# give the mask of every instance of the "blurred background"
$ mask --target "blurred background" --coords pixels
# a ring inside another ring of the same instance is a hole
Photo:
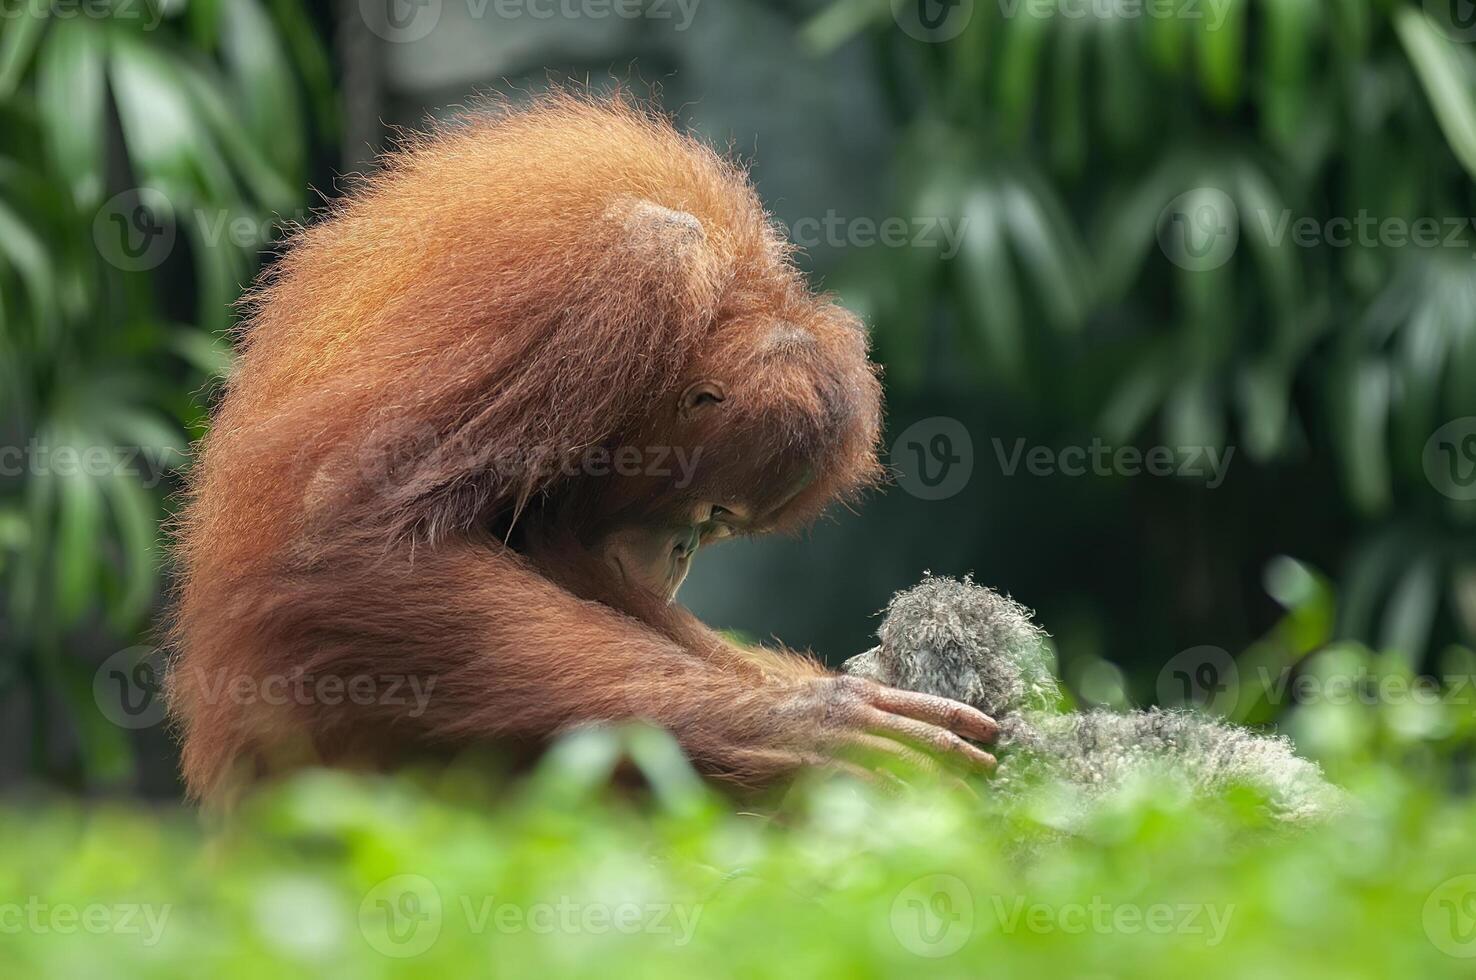
[[[1466,4],[1404,0],[362,0],[0,0],[0,784],[175,796],[174,747],[150,701],[157,683],[134,649],[147,646],[168,592],[167,523],[189,442],[205,430],[213,387],[229,372],[233,303],[283,238],[404,127],[453,113],[487,91],[520,98],[557,82],[652,95],[685,125],[749,162],[762,195],[816,281],[866,316],[887,378],[890,487],[796,539],[728,544],[700,561],[681,598],[713,624],[841,660],[870,646],[885,601],[926,573],[971,574],[1039,611],[1076,701],[1117,705],[1199,700],[1248,723],[1284,720],[1266,685],[1319,651],[1350,651],[1387,672],[1470,675],[1476,632],[1476,234],[1476,22]]]

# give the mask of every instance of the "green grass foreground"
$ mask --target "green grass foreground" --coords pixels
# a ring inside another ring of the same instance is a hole
[[[1248,793],[1197,803],[1171,784],[1132,785],[1080,822],[1071,800],[1052,787],[1012,804],[936,787],[887,798],[840,779],[798,789],[770,816],[740,812],[710,795],[663,734],[639,731],[583,734],[563,743],[532,776],[493,793],[467,769],[416,782],[313,772],[254,797],[225,828],[206,829],[192,811],[128,806],[12,803],[0,813],[0,975],[20,977],[776,976],[1207,977],[1468,977],[1476,967],[1476,802],[1451,790],[1459,764],[1420,741],[1369,754],[1370,739],[1348,741],[1333,771],[1354,797],[1348,812],[1319,827],[1291,830],[1268,823]],[[651,790],[633,794],[609,789],[611,768],[623,755],[645,774]]]

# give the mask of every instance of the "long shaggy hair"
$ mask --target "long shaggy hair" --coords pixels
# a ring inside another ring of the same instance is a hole
[[[632,604],[618,611],[571,594],[578,572],[553,570],[506,545],[518,525],[548,514],[572,521],[633,489],[579,474],[576,460],[592,446],[701,443],[705,480],[761,491],[780,471],[805,473],[808,483],[774,524],[794,528],[875,480],[881,392],[860,323],[825,297],[810,294],[741,168],[630,101],[555,93],[522,108],[495,104],[405,141],[318,222],[300,232],[247,299],[237,365],[196,458],[177,532],[178,596],[172,624],[171,702],[184,742],[183,771],[195,792],[209,792],[234,763],[278,754],[316,761],[383,760],[408,743],[545,735],[582,718],[631,715],[660,694],[660,680],[623,674],[617,653],[657,640],[724,656],[722,642],[682,612]],[[221,695],[219,680],[303,674],[376,675],[389,671],[436,681],[432,707],[422,717],[363,705],[269,705]],[[682,433],[668,417],[675,396],[692,377],[719,376],[728,391],[720,428]],[[640,496],[667,499],[670,486],[637,484]]]

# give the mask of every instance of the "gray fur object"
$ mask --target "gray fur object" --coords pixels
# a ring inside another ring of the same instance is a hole
[[[1316,764],[1298,757],[1285,737],[1266,736],[1192,712],[1155,709],[1122,713],[1104,710],[1062,714],[1058,709],[1060,693],[1043,632],[1026,609],[1009,598],[965,580],[932,577],[892,598],[879,634],[881,645],[845,663],[844,671],[892,686],[954,698],[983,710],[1000,722],[999,765],[993,784],[1003,793],[1017,792],[1044,779],[1091,802],[1149,773],[1182,783],[1192,795],[1213,796],[1231,786],[1252,786],[1275,818],[1292,824],[1319,819],[1342,807],[1342,793],[1325,780]]]

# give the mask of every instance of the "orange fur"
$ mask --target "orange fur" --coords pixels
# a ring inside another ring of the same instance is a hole
[[[183,773],[196,796],[218,793],[233,772],[311,761],[387,765],[410,751],[500,739],[535,743],[573,724],[644,716],[671,729],[700,766],[731,779],[748,777],[735,747],[772,737],[772,686],[819,670],[805,659],[737,651],[682,610],[625,593],[581,551],[582,530],[614,513],[657,512],[697,493],[760,498],[801,470],[813,479],[770,523],[794,528],[875,478],[880,391],[859,323],[827,299],[809,294],[742,171],[652,113],[624,102],[555,94],[521,110],[497,106],[408,141],[322,221],[301,232],[250,297],[238,364],[199,451],[176,540],[180,579],[172,629],[171,709],[183,735]],[[221,682],[294,674],[343,677],[392,674],[434,682],[427,710],[411,718],[401,705],[273,704],[222,695]],[[568,465],[591,447],[683,447],[703,453],[695,487],[676,487],[667,475],[591,476]],[[690,379],[720,378],[730,396],[712,420],[687,424],[671,410]]]

